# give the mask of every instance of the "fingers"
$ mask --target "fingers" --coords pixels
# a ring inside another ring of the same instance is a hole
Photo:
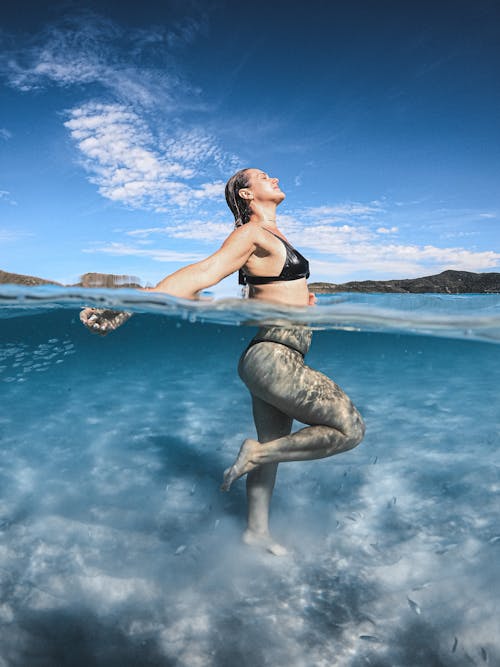
[[[118,311],[89,307],[82,310],[79,316],[81,321],[92,333],[96,333],[100,335],[105,335],[122,325],[132,314],[125,311]]]
[[[100,309],[88,307],[82,310],[79,316],[80,320],[91,332],[103,335],[107,334],[110,330],[109,325],[109,320],[104,318],[103,320],[103,314],[106,312],[105,309]]]

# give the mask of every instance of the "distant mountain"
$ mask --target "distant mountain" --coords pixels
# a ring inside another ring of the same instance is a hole
[[[500,293],[500,273],[477,273],[462,271],[448,270],[439,274],[420,278],[382,281],[353,281],[341,284],[319,282],[309,283],[311,291],[318,293],[355,292],[368,293],[372,292],[395,293],[439,293],[450,294],[473,293]],[[97,273],[86,273],[81,278],[79,282],[71,286],[78,286],[88,288],[94,287],[111,288],[141,288],[140,279],[134,276]],[[0,270],[0,284],[15,284],[31,286],[48,284],[61,285],[55,281],[19,274],[11,273]]]
[[[327,283],[309,283],[310,290],[317,293],[356,292],[368,293],[372,292],[395,293],[441,293],[450,294],[473,293],[500,293],[500,273],[476,273],[463,271],[447,270],[439,274],[420,278],[380,281],[353,281],[341,284]]]
[[[21,285],[32,286],[48,284],[61,285],[55,281],[49,280],[44,279],[27,275],[13,273],[7,272],[0,270],[0,284],[16,284]]]
[[[141,288],[140,278],[133,276],[97,273],[86,273],[80,277],[80,281],[74,285],[89,288],[94,288],[98,287],[105,288]]]
[[[94,273],[87,273],[82,275],[79,282],[70,286],[76,286],[88,288],[122,288],[126,287],[133,288],[137,288],[141,287],[139,278],[132,276],[110,274]],[[31,286],[51,284],[61,286],[63,285],[55,281],[27,275],[6,272],[0,269],[0,284],[13,284]]]

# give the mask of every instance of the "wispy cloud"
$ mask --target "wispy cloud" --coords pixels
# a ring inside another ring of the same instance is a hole
[[[185,208],[220,197],[224,184],[213,177],[213,172],[220,173],[234,163],[235,157],[223,151],[214,137],[199,125],[182,123],[182,112],[205,109],[199,89],[191,85],[183,75],[178,62],[178,53],[207,28],[203,11],[198,11],[195,18],[187,18],[168,27],[154,27],[144,30],[125,28],[100,16],[87,12],[72,15],[30,38],[24,37],[22,48],[10,44],[0,56],[0,70],[12,87],[22,91],[30,91],[53,85],[64,87],[76,86],[91,100],[68,111],[66,125],[76,143],[83,166],[103,197],[136,208],[157,211],[171,211],[172,207]]]
[[[196,253],[179,252],[167,249],[146,249],[120,243],[111,243],[107,244],[97,245],[94,247],[83,249],[82,252],[87,253],[102,253],[115,256],[127,256],[146,257],[159,262],[187,263],[197,261],[203,258],[203,255]]]
[[[201,173],[200,162],[204,161],[204,167],[211,161],[216,163],[224,158],[213,139],[199,130],[182,133],[178,139],[171,137],[166,143],[166,151],[159,151],[157,139],[144,120],[130,108],[117,104],[89,103],[70,111],[70,118],[64,125],[69,129],[83,159],[83,165],[90,175],[90,180],[97,185],[102,196],[135,208],[159,211],[167,211],[169,206],[185,207],[200,200],[219,199],[223,193],[224,185],[222,181],[208,182],[192,185],[186,182]]]
[[[340,205],[301,209],[299,214],[283,214],[278,216],[279,225],[296,245],[309,251],[313,280],[340,280],[370,273],[382,278],[419,276],[449,269],[477,271],[492,269],[500,265],[500,253],[492,251],[476,251],[458,247],[447,247],[441,248],[431,244],[421,245],[398,241],[399,230],[396,226],[384,227],[380,225],[380,217],[386,212],[381,206],[345,203]],[[219,244],[233,228],[229,222],[195,219],[189,223],[170,224],[165,226],[131,230],[126,234],[137,239],[145,239],[160,235],[169,238],[180,238]],[[342,215],[342,224],[330,221]],[[148,248],[147,255],[152,256],[155,252]]]
[[[233,229],[232,223],[228,222],[214,222],[194,219],[187,224],[178,224],[160,227],[131,230],[126,232],[127,235],[138,239],[147,238],[153,235],[166,235],[171,238],[179,238],[214,243],[222,241],[230,234]]]
[[[76,87],[91,100],[67,111],[65,125],[76,145],[81,163],[102,196],[132,208],[171,213],[186,208],[193,212],[206,207],[207,201],[220,200],[225,184],[216,176],[234,167],[236,157],[222,149],[215,137],[198,124],[182,122],[183,112],[204,109],[201,92],[184,77],[178,61],[178,53],[207,28],[203,12],[198,11],[195,18],[187,18],[167,28],[153,27],[147,30],[127,29],[102,17],[86,12],[70,16],[30,38],[24,37],[22,48],[10,44],[0,56],[0,70],[12,87],[25,92],[49,86]]]
[[[11,197],[11,193],[9,191],[5,190],[0,190],[0,201],[4,201],[4,202],[14,206],[18,205],[17,204],[17,202]]]
[[[368,270],[386,276],[398,274],[402,276],[414,276],[446,269],[467,270],[473,271],[491,269],[500,266],[500,253],[492,251],[477,251],[456,247],[441,248],[430,244],[422,245],[386,241],[387,234],[397,238],[398,227],[387,228],[379,225],[378,215],[383,209],[372,206],[355,205],[357,206],[344,205],[341,207],[317,207],[301,211],[301,218],[291,215],[280,217],[280,223],[284,228],[300,246],[319,253],[320,257],[311,263],[321,272],[330,269],[336,275],[339,270],[351,274],[362,273]],[[337,217],[339,209],[343,211],[342,215],[352,217],[349,224],[338,224]],[[331,256],[329,260],[322,260],[320,256]],[[318,218],[316,223],[309,222],[314,217]],[[361,220],[359,216],[365,216],[365,223]]]
[[[398,232],[398,226],[394,226],[389,228],[385,227],[378,227],[375,231],[379,234],[394,234]]]
[[[0,242],[14,242],[32,235],[32,234],[27,232],[14,230],[4,229],[0,228]]]
[[[11,137],[12,139],[12,133],[8,130],[5,128],[0,128],[0,140],[8,141]]]
[[[334,205],[328,205],[316,206],[303,209],[298,212],[304,220],[316,220],[320,219],[326,223],[342,221],[348,219],[364,220],[371,219],[385,210],[381,201],[374,201],[367,204],[356,202],[346,202]]]
[[[174,97],[178,109],[180,92],[189,93],[185,101],[191,107],[197,91],[181,77],[176,66],[175,53],[181,46],[191,43],[196,35],[205,29],[205,20],[200,12],[197,19],[188,19],[169,28],[156,28],[149,30],[126,29],[100,16],[87,12],[80,12],[64,19],[29,38],[24,38],[22,49],[11,43],[10,48],[4,48],[0,61],[0,68],[11,86],[23,91],[29,91],[53,84],[61,86],[97,84],[113,95],[114,99],[146,107],[172,105]]]

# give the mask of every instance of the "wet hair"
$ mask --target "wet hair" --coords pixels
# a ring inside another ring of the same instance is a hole
[[[245,168],[235,173],[227,182],[225,188],[225,195],[226,201],[235,219],[235,226],[238,227],[249,222],[251,214],[250,200],[246,200],[240,197],[239,190],[249,186],[249,178],[247,173],[250,168]]]

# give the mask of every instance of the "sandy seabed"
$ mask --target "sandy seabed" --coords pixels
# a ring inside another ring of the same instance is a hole
[[[347,391],[366,419],[367,435],[360,447],[332,459],[281,465],[274,499],[272,525],[276,537],[290,549],[284,559],[251,550],[239,543],[245,520],[244,482],[239,481],[228,495],[219,492],[222,471],[232,461],[243,438],[254,435],[249,396],[235,373],[238,357],[253,332],[251,328],[200,324],[152,315],[137,315],[119,331],[103,339],[88,334],[78,322],[77,311],[55,310],[1,321],[0,335],[0,667],[127,667],[338,666],[416,667],[500,664],[500,450],[500,347],[493,344],[384,333],[316,332],[307,362],[330,376]]]

